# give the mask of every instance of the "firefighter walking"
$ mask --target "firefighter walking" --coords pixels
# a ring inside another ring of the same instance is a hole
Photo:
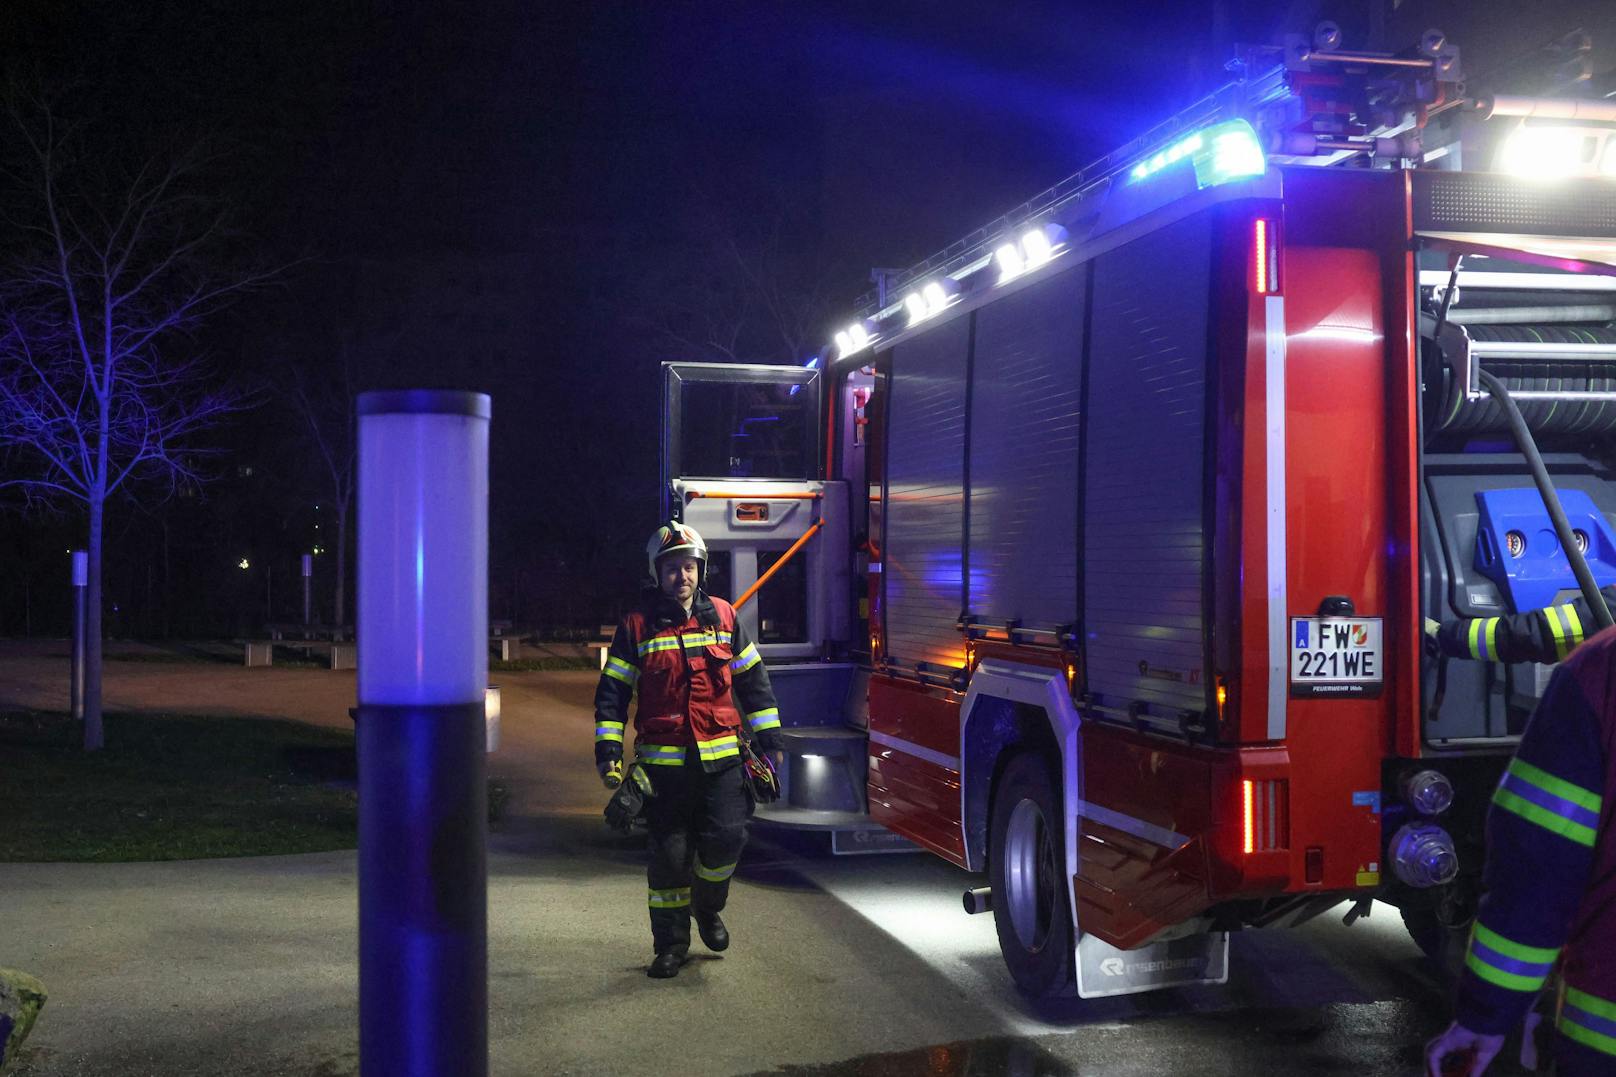
[[[726,950],[731,940],[720,915],[744,844],[751,808],[742,768],[743,737],[752,736],[765,753],[780,750],[779,713],[762,659],[729,603],[704,593],[707,545],[693,528],[671,521],[656,530],[647,545],[647,563],[656,582],[617,627],[595,695],[595,759],[606,788],[618,790],[607,809],[607,821],[625,830],[642,809],[649,829],[648,904],[654,951],[649,977],[673,978],[688,958],[692,916],[703,943],[713,952]],[[624,737],[630,700],[637,694],[634,762],[624,770]]]
[[[1455,1059],[1463,1059],[1468,1074],[1481,1074],[1500,1049],[1506,1032],[1518,1025],[1558,964],[1562,975],[1557,998],[1555,1057],[1560,1075],[1616,1074],[1616,885],[1616,644],[1616,627],[1601,632],[1576,649],[1556,670],[1495,795],[1488,817],[1484,889],[1461,978],[1455,1023],[1427,1047],[1428,1068],[1434,1076]]]

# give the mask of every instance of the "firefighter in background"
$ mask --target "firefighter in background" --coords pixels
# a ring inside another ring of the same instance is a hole
[[[1440,653],[1449,657],[1511,663],[1532,661],[1546,663],[1560,662],[1592,632],[1597,631],[1598,623],[1584,598],[1579,596],[1571,602],[1518,614],[1479,618],[1463,618],[1443,624],[1428,620],[1424,627]],[[1603,589],[1601,595],[1609,608],[1616,609],[1616,584]]]
[[[1493,798],[1487,821],[1487,853],[1482,895],[1459,986],[1455,1022],[1426,1048],[1429,1070],[1434,1076],[1455,1059],[1467,1060],[1469,1075],[1481,1074],[1501,1047],[1505,1034],[1521,1021],[1559,961],[1561,973],[1556,1020],[1555,1057],[1561,1077],[1616,1073],[1616,821],[1616,630],[1612,627],[1588,640],[1557,667]]]
[[[655,531],[647,546],[648,563],[656,583],[617,627],[595,695],[595,758],[605,785],[619,791],[607,808],[607,821],[625,831],[642,805],[649,831],[648,898],[654,953],[648,976],[673,978],[687,959],[692,914],[703,942],[711,951],[725,951],[731,939],[720,917],[743,845],[751,806],[743,781],[741,747],[742,719],[765,753],[780,751],[780,719],[766,669],[731,605],[702,591],[708,550],[699,532],[673,521]],[[636,760],[625,774],[623,744],[630,698],[639,692],[634,719]]]

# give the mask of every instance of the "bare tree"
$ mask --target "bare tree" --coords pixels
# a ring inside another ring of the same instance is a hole
[[[336,524],[335,569],[332,604],[333,626],[340,630],[346,623],[346,601],[348,554],[348,531],[356,484],[357,433],[355,404],[359,387],[359,347],[349,334],[338,329],[335,342],[336,362],[323,364],[315,375],[300,365],[288,362],[285,367],[290,373],[289,384],[283,389],[286,401],[306,429],[321,471],[334,507]],[[333,365],[337,376],[331,377]]]
[[[241,393],[217,388],[195,345],[194,332],[203,318],[265,275],[220,275],[206,257],[224,240],[223,220],[199,190],[199,153],[160,154],[119,172],[120,156],[90,147],[82,131],[66,129],[45,105],[28,111],[9,109],[21,163],[6,169],[5,222],[15,234],[6,243],[15,254],[0,271],[0,486],[21,494],[25,506],[73,500],[86,506],[89,573],[84,745],[90,751],[103,745],[101,680],[102,556],[107,500],[117,494],[161,498],[207,479],[207,451],[196,438],[244,403]]]
[[[840,277],[820,259],[816,243],[803,239],[814,234],[802,212],[781,192],[764,192],[763,210],[742,211],[694,180],[686,207],[690,240],[641,261],[646,299],[637,304],[649,332],[684,359],[729,362],[800,362],[823,345],[837,307],[834,289]]]

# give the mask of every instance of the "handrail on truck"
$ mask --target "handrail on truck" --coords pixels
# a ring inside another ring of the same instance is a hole
[[[815,521],[795,543],[787,550],[785,554],[748,588],[734,604],[734,608],[739,610],[758,592],[765,583],[800,551],[805,545],[825,525],[822,518]]]
[[[722,491],[686,491],[686,501],[700,498],[734,500],[822,500],[823,494],[819,492],[793,492],[771,493]]]

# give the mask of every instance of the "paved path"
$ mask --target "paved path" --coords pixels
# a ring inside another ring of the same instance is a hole
[[[1388,908],[1348,931],[1332,918],[1293,932],[1238,937],[1230,985],[1034,1010],[1014,995],[998,958],[990,917],[965,917],[957,896],[973,878],[927,855],[834,859],[760,842],[747,851],[727,918],[737,942],[725,956],[697,960],[673,982],[649,981],[642,972],[649,952],[640,843],[605,831],[589,754],[591,672],[503,674],[504,744],[489,766],[513,785],[513,817],[490,840],[490,1032],[495,1074],[993,1073],[1416,1073],[1417,1043],[1441,1021],[1441,994]],[[133,865],[0,864],[0,962],[38,973],[53,993],[33,1039],[27,1077],[74,1074],[338,1077],[355,1072],[355,857],[340,854]],[[346,722],[352,674],[111,663],[107,696],[116,706]],[[0,653],[0,706],[16,703],[57,676],[53,658]]]

